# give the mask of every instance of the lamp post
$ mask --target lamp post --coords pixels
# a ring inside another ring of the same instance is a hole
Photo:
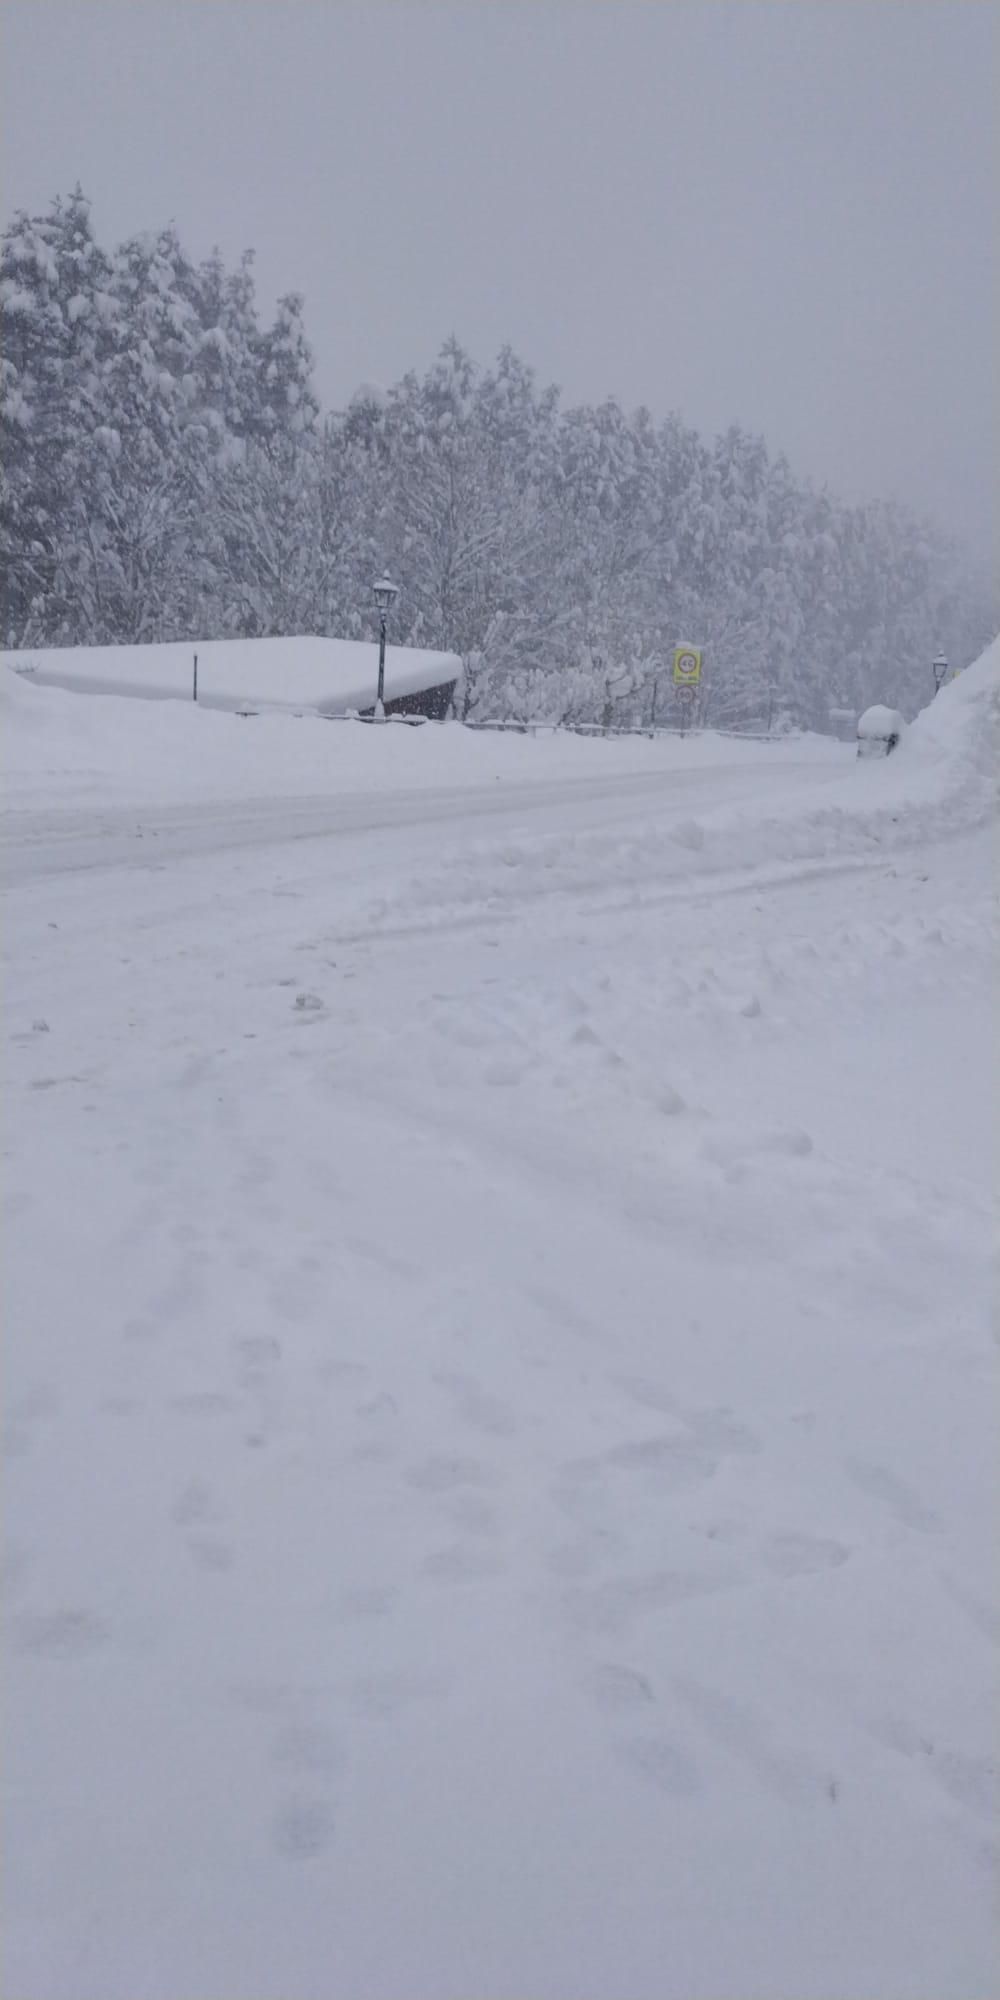
[[[384,688],[387,616],[395,598],[398,594],[398,588],[384,572],[373,584],[373,595],[379,614],[379,656],[375,720],[384,721]]]
[[[948,673],[948,661],[943,652],[939,651],[932,664],[932,670],[934,678],[935,693],[939,692]]]

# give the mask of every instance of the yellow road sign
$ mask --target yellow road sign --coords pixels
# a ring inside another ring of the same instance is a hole
[[[673,680],[676,687],[695,687],[700,683],[702,662],[701,650],[688,647],[679,647],[673,653]]]

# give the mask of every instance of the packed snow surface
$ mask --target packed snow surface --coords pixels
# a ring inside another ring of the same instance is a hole
[[[331,715],[373,707],[377,688],[377,644],[316,637],[283,638],[80,648],[29,649],[0,655],[4,665],[39,685],[86,693],[193,702],[197,656],[197,700],[208,709],[234,710],[251,704],[264,709],[313,711]],[[385,699],[389,701],[462,679],[461,661],[450,653],[386,646]]]
[[[1000,662],[995,648],[919,718],[889,762],[858,763],[848,745],[486,739],[452,727],[386,730],[81,700],[5,677],[6,984],[4,1993],[47,2000],[986,2000],[996,1987],[990,1895],[997,1854],[995,1348],[988,1329],[995,1151],[991,1004],[996,972],[994,777]]]

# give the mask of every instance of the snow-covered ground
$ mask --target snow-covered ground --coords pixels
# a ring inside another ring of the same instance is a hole
[[[1000,659],[995,650],[919,719],[888,763],[858,763],[841,745],[507,739],[188,713],[6,686],[5,1595],[5,1993],[33,2000],[985,2000],[995,1984],[990,1896],[996,1849],[995,1351],[988,1326],[996,1112],[990,1014],[996,971],[992,778]]]

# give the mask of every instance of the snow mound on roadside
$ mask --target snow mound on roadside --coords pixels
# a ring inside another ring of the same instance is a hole
[[[37,700],[35,692],[16,671],[4,666],[0,668],[0,711],[5,737],[10,726],[21,727],[44,726],[44,712]]]
[[[907,759],[945,764],[953,781],[961,780],[963,774],[975,780],[994,781],[1000,758],[1000,635],[975,662],[947,685],[913,721],[902,746]]]
[[[901,738],[905,729],[904,719],[898,710],[877,703],[865,711],[858,720],[857,731],[859,739],[885,739],[893,734]]]

